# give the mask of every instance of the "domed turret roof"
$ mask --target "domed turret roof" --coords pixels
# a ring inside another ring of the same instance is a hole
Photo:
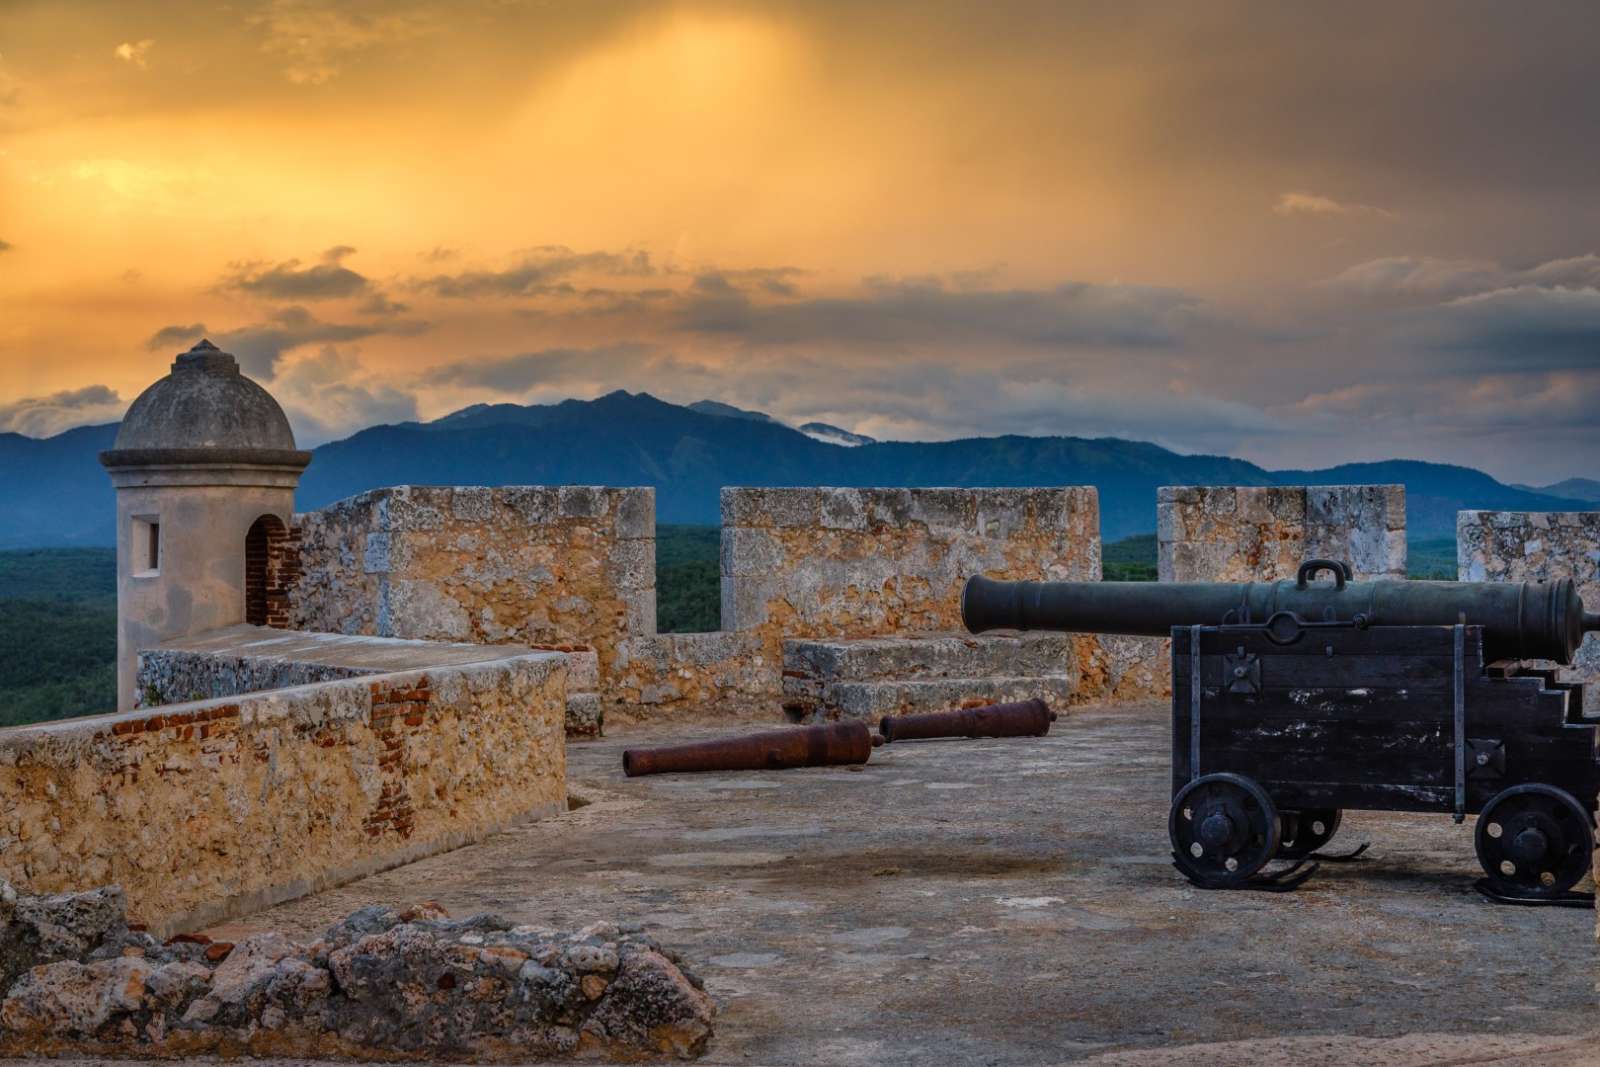
[[[134,401],[123,420],[110,456],[125,454],[125,460],[154,459],[151,452],[184,453],[170,458],[203,462],[204,453],[215,452],[219,461],[298,463],[302,468],[309,454],[297,452],[291,427],[281,407],[263,387],[241,374],[236,359],[204,339],[187,352],[178,356],[169,374],[151,385]]]

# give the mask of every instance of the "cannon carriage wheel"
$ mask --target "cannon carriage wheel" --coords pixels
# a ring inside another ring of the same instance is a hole
[[[1208,888],[1241,888],[1274,857],[1280,845],[1280,824],[1277,809],[1264,789],[1250,778],[1228,772],[1205,775],[1185,785],[1174,798],[1169,816],[1169,834],[1177,867],[1191,880]]]
[[[1475,830],[1475,847],[1489,887],[1503,897],[1538,900],[1562,898],[1589,870],[1595,845],[1591,814],[1570,793],[1548,784],[1530,783],[1507,788],[1493,797],[1480,813]]]
[[[1285,859],[1303,859],[1327,845],[1339,830],[1342,814],[1339,808],[1323,809],[1285,810],[1280,813],[1280,842],[1274,858]]]

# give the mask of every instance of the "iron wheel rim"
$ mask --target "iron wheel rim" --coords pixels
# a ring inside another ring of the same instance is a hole
[[[1491,799],[1479,815],[1474,836],[1476,851],[1490,886],[1502,895],[1529,898],[1558,898],[1567,892],[1589,872],[1594,848],[1593,818],[1572,795],[1556,787],[1540,783],[1531,783],[1508,788]]]
[[[1273,858],[1281,842],[1278,811],[1263,787],[1245,776],[1219,772],[1195,779],[1177,793],[1169,814],[1169,835],[1176,864],[1189,878],[1207,885],[1230,887],[1242,886]]]

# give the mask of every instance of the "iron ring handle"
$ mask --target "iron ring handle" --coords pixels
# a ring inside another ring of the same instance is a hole
[[[1307,588],[1309,580],[1321,571],[1328,570],[1334,572],[1337,590],[1343,590],[1351,576],[1350,564],[1344,562],[1321,558],[1304,561],[1297,570],[1296,588],[1303,590]]]

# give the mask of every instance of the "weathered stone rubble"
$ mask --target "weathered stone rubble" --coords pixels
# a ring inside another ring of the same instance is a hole
[[[712,1034],[713,1002],[673,954],[636,930],[602,922],[565,934],[484,914],[456,921],[431,902],[400,912],[377,906],[360,909],[329,929],[321,940],[304,946],[275,933],[258,934],[234,945],[185,934],[164,943],[126,923],[121,890],[114,886],[76,894],[27,898],[0,881],[0,978],[7,986],[0,1008],[0,1055],[83,1054],[172,1059],[200,1054],[407,1059],[523,1060],[579,1054],[628,1059],[699,1056]]]

